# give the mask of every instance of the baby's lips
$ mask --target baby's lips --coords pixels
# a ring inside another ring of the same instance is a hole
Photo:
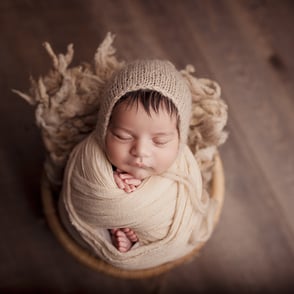
[[[149,168],[148,167],[146,164],[146,163],[139,161],[138,161],[134,163],[134,166],[137,167],[145,169]]]

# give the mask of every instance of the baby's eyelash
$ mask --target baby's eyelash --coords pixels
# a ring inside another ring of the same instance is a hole
[[[162,146],[167,144],[169,141],[160,141],[154,140],[154,142],[153,140],[154,144]]]
[[[128,141],[126,140],[130,140],[133,138],[130,136],[124,136],[114,133],[112,134],[117,138],[121,140]]]

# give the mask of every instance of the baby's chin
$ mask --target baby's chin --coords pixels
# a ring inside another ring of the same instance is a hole
[[[151,171],[153,170],[149,168],[134,168],[136,169],[132,169],[129,173],[135,178],[141,180],[143,180],[155,174]]]

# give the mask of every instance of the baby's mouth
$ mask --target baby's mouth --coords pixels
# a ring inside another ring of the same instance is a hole
[[[144,168],[145,167],[144,163],[140,162],[138,162],[136,163],[135,164],[136,167]]]
[[[133,166],[136,168],[145,169],[147,169],[147,165],[146,167],[143,163],[137,163]]]
[[[143,162],[139,161],[138,161],[134,163],[134,167],[135,167],[143,169],[147,169],[150,167]]]

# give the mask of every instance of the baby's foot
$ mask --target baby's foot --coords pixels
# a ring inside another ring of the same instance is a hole
[[[138,239],[136,234],[132,229],[128,228],[122,228],[121,230],[123,231],[131,242],[134,243],[138,242]]]
[[[138,241],[138,239],[134,231],[128,228],[124,228],[120,229],[112,229],[111,232],[112,237],[112,241],[115,247],[121,252],[126,252],[130,250],[134,243]]]
[[[125,252],[129,251],[133,244],[124,232],[120,229],[113,229],[115,230],[111,230],[112,236],[112,240],[115,247],[121,252]]]

